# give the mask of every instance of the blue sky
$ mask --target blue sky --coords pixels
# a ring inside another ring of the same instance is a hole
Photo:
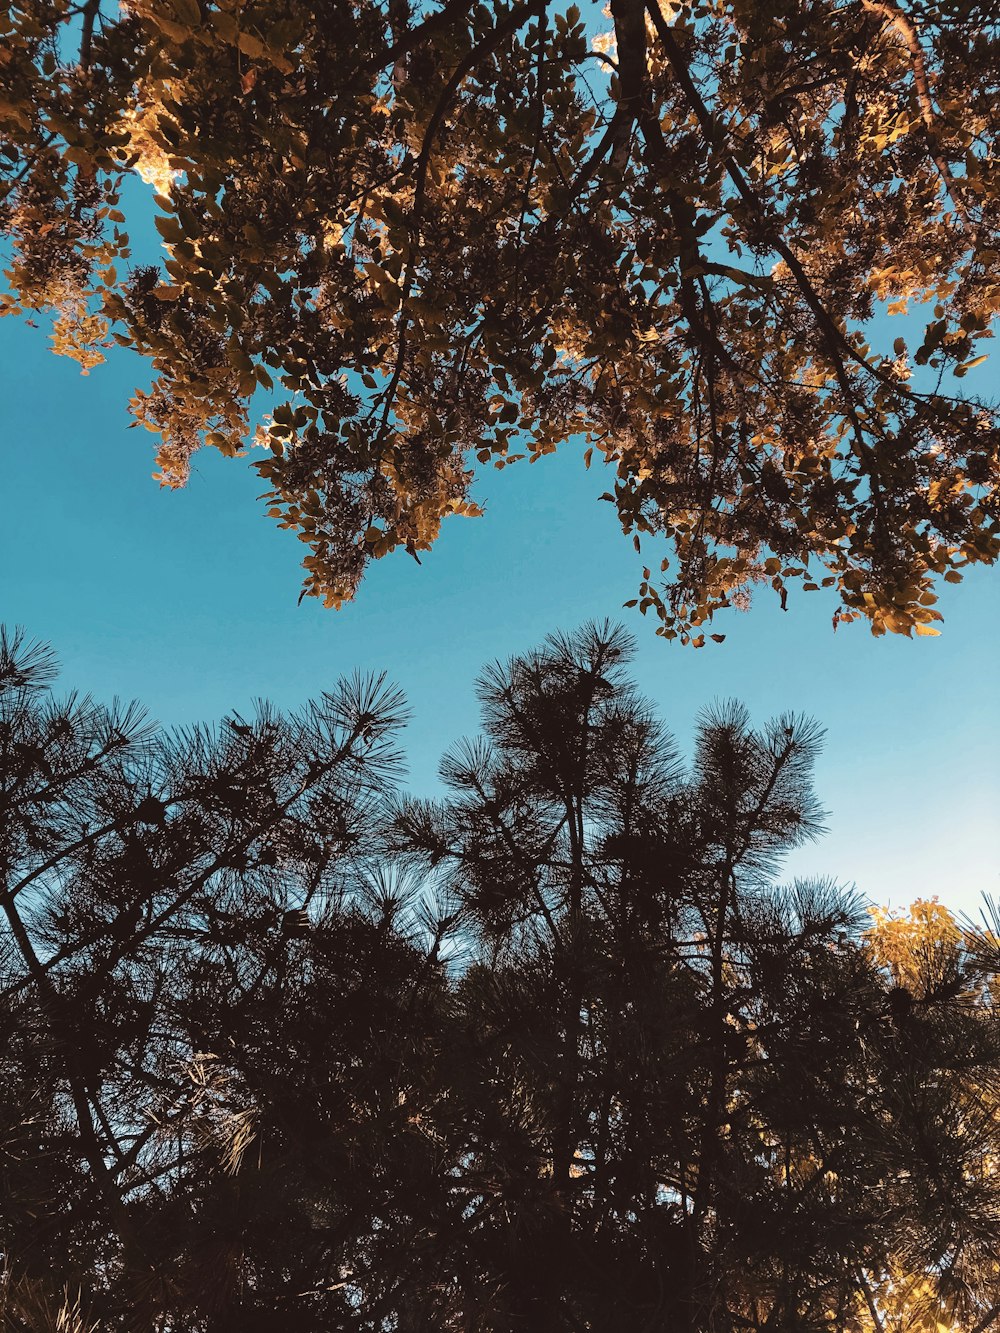
[[[161,491],[151,479],[153,436],[128,428],[127,397],[149,379],[147,366],[125,352],[84,379],[73,362],[51,356],[44,330],[0,320],[5,386],[3,523],[0,529],[1,617],[53,642],[64,665],[64,683],[103,696],[139,697],[162,723],[179,724],[249,709],[257,696],[293,707],[353,668],[385,670],[404,688],[414,713],[407,737],[412,789],[431,793],[441,750],[478,724],[472,683],[483,662],[531,647],[551,630],[610,615],[624,620],[640,637],[635,676],[685,746],[698,709],[718,698],[740,697],[759,721],[789,709],[814,715],[829,729],[816,783],[828,813],[829,836],[789,859],[786,874],[824,873],[858,885],[871,899],[899,906],[934,893],[950,906],[976,911],[981,892],[1000,893],[1000,708],[996,666],[1000,637],[1000,575],[987,569],[942,590],[943,635],[935,639],[872,638],[863,624],[830,629],[834,603],[821,593],[792,593],[786,615],[764,593],[748,614],[730,613],[714,625],[727,642],[698,652],[655,638],[653,625],[620,605],[634,594],[640,563],[599,493],[609,484],[602,468],[584,471],[580,449],[484,476],[476,491],[489,510],[484,520],[453,519],[421,567],[402,553],[377,564],[355,604],[336,614],[310,601],[298,606],[300,542],[275,528],[254,499],[262,488],[246,460],[227,461],[203,450],[186,491]]]

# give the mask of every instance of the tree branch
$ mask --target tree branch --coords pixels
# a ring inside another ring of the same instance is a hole
[[[949,165],[940,150],[936,127],[936,118],[924,61],[923,52],[917,31],[909,16],[892,0],[862,0],[863,7],[883,17],[901,35],[909,53],[918,105],[920,110],[933,160],[951,199],[964,220],[968,221],[963,202],[957,195],[956,184]]]

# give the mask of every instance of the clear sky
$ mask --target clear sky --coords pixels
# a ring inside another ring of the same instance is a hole
[[[635,676],[684,745],[699,708],[720,697],[742,698],[760,722],[788,708],[814,715],[829,729],[816,783],[829,814],[829,836],[790,858],[786,874],[827,874],[858,885],[871,899],[899,906],[934,893],[950,906],[976,912],[981,892],[1000,893],[1000,703],[997,664],[1000,630],[1000,571],[980,571],[940,594],[945,621],[941,638],[872,638],[864,624],[831,629],[832,602],[822,593],[792,593],[786,615],[765,592],[748,614],[729,613],[712,627],[727,634],[726,643],[696,652],[654,637],[655,624],[620,606],[635,591],[640,564],[609,506],[595,500],[609,482],[601,467],[586,473],[579,450],[484,476],[476,491],[489,510],[484,520],[454,519],[421,567],[402,553],[377,564],[355,603],[337,614],[310,600],[296,607],[302,547],[293,534],[278,531],[254,500],[262,488],[246,460],[227,461],[205,449],[186,491],[161,491],[151,479],[153,436],[127,427],[126,403],[133,388],[148,383],[148,367],[124,352],[83,379],[74,363],[50,355],[45,330],[0,320],[4,407],[0,617],[52,642],[64,665],[64,684],[102,696],[138,697],[166,725],[213,719],[262,697],[293,707],[353,668],[386,670],[406,691],[414,714],[407,736],[412,789],[431,794],[441,749],[478,726],[472,682],[484,662],[532,647],[551,629],[574,627],[588,618],[621,617],[640,637]]]

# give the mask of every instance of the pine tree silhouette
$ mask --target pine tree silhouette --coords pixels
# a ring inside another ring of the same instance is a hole
[[[998,969],[995,923],[874,937],[860,896],[824,881],[775,886],[782,853],[818,832],[821,816],[810,782],[819,729],[791,716],[756,731],[738,704],[702,715],[689,764],[625,674],[633,644],[620,629],[601,624],[564,636],[482,674],[483,735],[446,753],[441,801],[398,795],[400,696],[381,680],[346,682],[296,716],[271,711],[171,736],[147,725],[138,710],[52,697],[52,655],[17,634],[0,639],[0,801],[4,926],[0,942],[0,1243],[4,1326],[15,1330],[385,1330],[678,1330],[701,1333],[927,1330],[939,1322],[985,1333],[1000,1309],[996,1262],[999,1040],[991,1000]]]

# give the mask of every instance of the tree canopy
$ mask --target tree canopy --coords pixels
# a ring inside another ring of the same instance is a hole
[[[737,704],[703,715],[689,764],[626,677],[629,637],[604,625],[561,636],[481,677],[484,735],[447,751],[440,801],[408,799],[394,785],[401,700],[383,681],[346,681],[294,717],[270,711],[172,735],[144,724],[140,712],[52,696],[52,655],[18,636],[0,638],[0,1172],[0,1319],[14,1333],[156,1330],[410,1333],[678,1329],[693,1333],[934,1333],[987,1333],[1000,1315],[996,988],[1000,965],[995,933],[964,928],[932,902],[903,918],[865,914],[857,895],[825,882],[773,883],[782,851],[817,832],[820,815],[809,776],[820,733],[794,716],[756,730]]]
[[[150,358],[155,378],[131,400],[136,420],[159,436],[159,479],[180,486],[200,444],[239,454],[251,437],[250,398],[270,408],[254,435],[271,515],[307,543],[305,591],[334,606],[353,596],[369,560],[396,549],[427,551],[447,515],[479,513],[469,489],[478,468],[546,454],[573,441],[612,466],[611,499],[627,534],[667,538],[667,559],[647,557],[637,604],[661,616],[660,632],[700,644],[712,614],[770,583],[785,604],[790,579],[837,591],[836,621],[866,616],[875,631],[935,634],[934,585],[1000,553],[996,492],[1000,436],[995,408],[953,383],[981,362],[1000,303],[996,129],[1000,37],[994,0],[613,0],[606,13],[542,0],[447,0],[439,6],[387,0],[15,0],[0,18],[1,225],[9,240],[7,311],[54,311],[54,349],[92,367],[112,339]],[[162,262],[132,262],[126,225],[142,226],[145,210],[124,181],[133,170],[155,187]]]

